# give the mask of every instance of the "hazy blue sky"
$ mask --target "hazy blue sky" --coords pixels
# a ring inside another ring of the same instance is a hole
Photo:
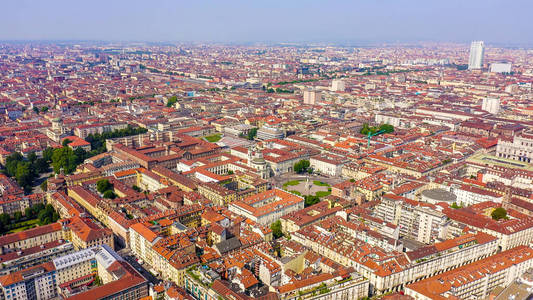
[[[340,42],[347,41],[453,41],[463,42],[478,39],[488,42],[533,44],[533,0],[321,0],[215,0],[211,1],[193,0],[104,0],[0,0],[0,39],[75,40],[213,41],[222,42],[271,41],[279,42],[326,41]]]

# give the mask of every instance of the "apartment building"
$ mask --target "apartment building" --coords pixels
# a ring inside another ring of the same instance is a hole
[[[153,248],[154,244],[161,239],[158,234],[153,231],[142,223],[137,223],[130,226],[129,230],[129,234],[130,248],[135,255],[146,262],[151,265],[153,264],[153,260],[154,254]]]
[[[46,225],[40,226],[20,232],[0,236],[0,255],[12,250],[22,250],[39,246],[46,243],[57,241],[63,239],[63,229],[60,223],[54,223]]]
[[[269,225],[288,213],[299,210],[304,208],[304,198],[279,189],[271,189],[246,198],[241,201],[237,201],[230,203],[228,209],[233,212],[248,218],[261,225]]]
[[[16,212],[20,212],[24,213],[26,208],[31,207],[38,203],[43,203],[44,199],[43,194],[39,194],[23,195],[24,194],[16,195],[10,195],[2,196],[1,185],[0,186],[0,214],[4,213],[7,214],[12,215]]]
[[[464,185],[459,188],[451,190],[457,196],[456,201],[457,204],[463,206],[469,206],[488,201],[497,203],[501,203],[503,199],[503,195],[490,191],[486,190],[473,186]]]
[[[290,235],[293,240],[334,261],[345,266],[351,266],[362,275],[370,280],[372,293],[377,294],[401,290],[404,285],[445,270],[449,270],[494,254],[498,248],[497,238],[483,233],[471,234],[436,244],[433,251],[417,253],[403,253],[396,251],[388,252],[379,247],[373,246],[355,238],[351,235],[341,231],[329,231],[316,225],[310,225]]]
[[[529,245],[533,240],[533,217],[525,217],[520,219],[516,218],[512,218],[508,220],[501,220],[497,221],[480,212],[474,210],[476,207],[469,209],[460,209],[444,208],[443,212],[451,221],[448,236],[459,233],[465,225],[475,230],[489,234],[498,238],[499,247],[503,251],[522,245]],[[480,206],[486,204],[480,202]]]
[[[10,300],[34,299],[38,300],[55,299],[58,297],[57,286],[57,275],[56,270],[52,262],[47,262],[42,264],[9,274],[8,275],[0,276],[0,285],[1,299]]]
[[[75,251],[72,243],[64,240],[58,240],[52,242],[40,244],[40,245],[22,250],[20,249],[10,249],[3,254],[0,254],[0,275],[4,275],[28,268],[51,260],[51,259],[71,253]]]
[[[333,215],[342,210],[340,206],[331,207],[327,201],[323,201],[316,204],[300,210],[292,212],[280,218],[283,233],[289,233],[297,231],[306,226],[313,224]]]
[[[526,246],[520,246],[486,258],[440,274],[435,275],[417,282],[407,285],[404,293],[418,300],[448,299],[452,298],[459,299],[485,299],[493,289],[499,286],[507,286],[526,271],[533,266],[533,249]]]
[[[52,262],[56,270],[56,275],[57,285],[59,286],[65,283],[73,281],[73,280],[82,278],[85,280],[76,284],[87,283],[94,278],[92,276],[85,278],[88,275],[92,275],[97,274],[97,263],[93,249],[84,249],[79,251],[53,259]]]
[[[375,212],[376,216],[384,220],[400,227],[400,235],[413,238],[420,242],[428,244],[433,242],[440,238],[445,238],[447,235],[447,228],[450,222],[445,214],[437,210],[437,207],[432,204],[414,201],[403,197],[392,194],[385,194],[382,198],[380,204],[376,207]]]
[[[65,229],[65,238],[71,241],[77,250],[89,248],[106,244],[112,249],[114,249],[114,242],[113,233],[110,229],[101,227],[88,218],[83,218],[76,216],[69,219],[65,219],[61,221],[62,224]]]
[[[101,134],[105,132],[110,132],[116,130],[125,129],[128,125],[125,123],[100,123],[96,124],[86,124],[75,127],[73,131],[76,136],[84,140],[88,135],[93,134]]]

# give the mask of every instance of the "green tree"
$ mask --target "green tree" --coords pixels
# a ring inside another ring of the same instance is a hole
[[[54,209],[52,205],[49,204],[45,206],[43,205],[38,207],[41,208],[42,206],[42,209],[38,212],[37,216],[40,225],[44,225],[49,224],[53,222],[55,222],[59,219],[59,215],[57,213]]]
[[[2,213],[1,215],[0,213],[0,224],[4,226],[5,229],[5,226],[9,225],[11,221],[11,219],[10,215],[6,213]]]
[[[112,185],[109,181],[108,179],[102,179],[98,181],[97,182],[97,191],[101,193],[105,193],[106,191],[111,190],[113,186]]]
[[[364,123],[360,131],[360,133],[364,135],[368,135],[369,132],[371,132],[371,127],[366,123]]]
[[[77,160],[76,159],[76,164],[78,164],[78,165],[84,162],[85,160],[85,159],[89,158],[88,154],[83,148],[79,147],[74,150],[74,155],[76,156]]]
[[[166,105],[167,107],[171,107],[174,106],[174,105],[177,101],[177,97],[175,96],[173,96],[169,98]]]
[[[116,198],[116,194],[111,190],[108,190],[103,193],[103,197],[107,199],[114,199]]]
[[[320,198],[317,196],[311,195],[307,195],[305,196],[304,197],[305,200],[304,205],[306,207],[308,207],[317,203],[320,202]]]
[[[384,131],[386,133],[390,133],[394,132],[394,126],[389,124],[381,124],[379,128],[380,131]]]
[[[18,211],[17,210],[14,214],[14,218],[15,222],[19,222],[22,218],[23,217],[22,212]]]
[[[16,170],[15,177],[18,184],[27,192],[31,191],[31,187],[34,176],[31,171],[29,162],[19,162]]]
[[[44,150],[43,151],[43,159],[48,162],[50,162],[52,161],[53,151],[54,153],[54,148],[50,147],[48,147]]]
[[[35,215],[33,210],[32,207],[26,207],[25,211],[25,215],[27,219],[33,219]]]
[[[37,173],[44,173],[48,171],[49,169],[49,164],[46,159],[43,158],[39,158],[35,161],[34,168]]]
[[[69,139],[64,139],[62,142],[62,146],[65,147],[69,144],[73,142]]]
[[[37,156],[34,151],[30,152],[27,156],[27,160],[32,164],[34,164],[35,163],[37,159]]]
[[[279,238],[283,236],[281,223],[280,220],[278,220],[273,223],[272,223],[270,227],[273,233],[273,235],[275,239]]]
[[[14,154],[9,155],[6,159],[6,172],[8,176],[13,177],[14,177],[18,166],[18,163],[23,161],[25,159],[24,158],[21,153],[17,152],[12,153]]]
[[[49,107],[47,106],[43,106],[41,109],[42,112],[47,112],[49,109]]]
[[[258,129],[257,128],[253,128],[249,130],[247,137],[250,140],[254,140],[255,136],[256,137]]]
[[[47,191],[47,180],[46,180],[42,182],[40,186],[42,191],[45,192]]]
[[[38,203],[33,206],[34,214],[37,215],[40,211],[45,209],[45,205],[42,203]]]
[[[52,156],[52,163],[53,169],[55,173],[59,173],[62,168],[67,174],[71,173],[76,169],[77,165],[76,163],[78,159],[70,147],[63,147],[55,150]]]
[[[492,219],[497,220],[503,219],[507,219],[507,212],[504,208],[500,207],[494,209],[491,214]]]
[[[128,124],[127,128],[113,131],[114,132],[106,132],[102,134],[97,134],[93,135],[91,134],[84,139],[91,144],[91,148],[93,149],[88,155],[87,153],[87,158],[104,152],[106,151],[105,139],[112,138],[122,137],[140,134],[146,133],[148,131],[146,128],[138,127],[133,127]]]
[[[294,171],[297,173],[302,173],[306,172],[309,167],[310,167],[310,163],[309,160],[301,160],[296,163],[295,163],[294,167]]]

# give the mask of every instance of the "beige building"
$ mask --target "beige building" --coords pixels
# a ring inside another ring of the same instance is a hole
[[[22,250],[39,246],[40,245],[63,239],[63,229],[60,223],[54,223],[46,225],[40,226],[20,232],[0,236],[0,255],[11,249],[18,249]]]
[[[246,198],[241,201],[236,201],[229,204],[229,210],[252,220],[253,221],[262,225],[269,225],[285,215],[294,211],[297,211],[304,208],[304,198],[279,189],[274,189],[272,190],[268,190]]]
[[[406,295],[410,296],[416,299],[426,300],[451,298],[458,299],[487,299],[490,292],[499,286],[507,286],[526,271],[533,266],[533,249],[526,246],[520,246],[515,248],[499,253],[484,259],[463,266],[453,270],[424,279],[423,280],[406,286],[405,291]]]

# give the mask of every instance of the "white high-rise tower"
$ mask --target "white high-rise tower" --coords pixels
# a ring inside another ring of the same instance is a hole
[[[474,41],[471,43],[469,60],[468,69],[472,70],[473,69],[481,69],[483,65],[484,47],[484,42],[482,41]]]

